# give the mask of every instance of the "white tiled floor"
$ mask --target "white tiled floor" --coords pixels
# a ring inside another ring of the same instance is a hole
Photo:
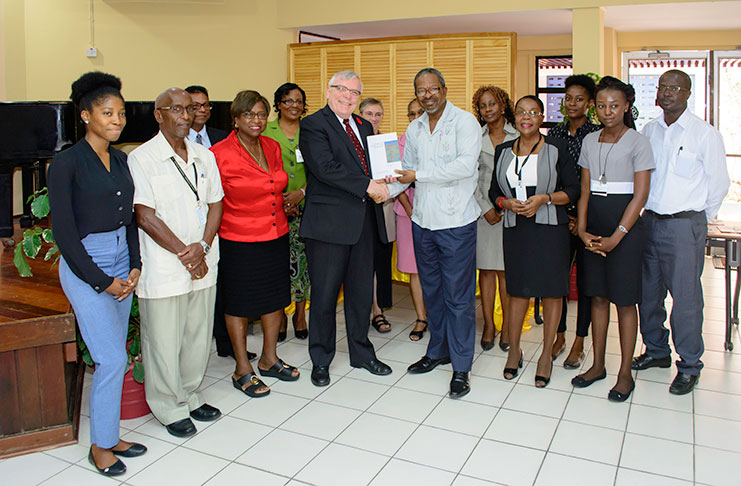
[[[338,347],[331,369],[332,385],[324,389],[311,385],[307,343],[293,338],[279,346],[279,356],[302,369],[302,378],[293,384],[266,380],[273,390],[267,398],[251,399],[234,389],[229,379],[235,362],[212,354],[202,388],[208,402],[220,408],[226,416],[213,423],[196,423],[200,433],[188,440],[171,437],[152,416],[121,422],[123,438],[147,444],[149,451],[144,457],[126,460],[129,472],[118,481],[95,474],[87,461],[89,425],[86,405],[81,420],[80,444],[0,461],[1,485],[201,485],[257,485],[484,486],[494,484],[531,485],[741,485],[738,467],[741,456],[741,343],[734,332],[735,353],[723,351],[723,275],[708,258],[705,267],[705,368],[696,391],[680,398],[667,393],[676,369],[654,369],[637,373],[637,388],[628,403],[614,404],[605,398],[614,383],[619,351],[616,322],[610,326],[608,350],[608,378],[585,389],[572,389],[570,379],[578,372],[562,369],[563,356],[556,362],[551,383],[545,390],[535,389],[533,379],[542,331],[537,325],[522,336],[526,365],[516,380],[506,381],[501,377],[506,355],[497,348],[482,354],[477,342],[470,394],[457,402],[446,397],[451,369],[448,365],[425,375],[408,375],[405,367],[423,355],[429,335],[419,344],[407,340],[415,316],[406,286],[394,286],[395,308],[385,313],[394,326],[393,332],[384,335],[369,331],[379,357],[395,369],[391,376],[377,377],[349,365],[341,304],[338,308]],[[575,304],[570,302],[568,344],[573,338]],[[248,338],[250,350],[260,350],[260,334]],[[481,331],[481,312],[476,310]]]

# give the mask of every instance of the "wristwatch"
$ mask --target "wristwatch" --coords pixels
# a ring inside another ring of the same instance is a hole
[[[548,193],[547,196],[548,196],[548,200],[546,204],[550,206],[552,203],[552,197],[550,193]]]
[[[207,244],[204,240],[202,240],[199,242],[203,248],[204,254],[208,254],[211,248],[211,246]]]

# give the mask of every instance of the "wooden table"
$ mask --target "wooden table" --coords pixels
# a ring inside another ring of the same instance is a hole
[[[733,326],[739,326],[739,297],[741,280],[739,277],[741,273],[741,222],[715,220],[708,225],[708,239],[722,241],[725,249],[725,312],[725,321],[726,327],[724,348],[729,351],[733,350],[732,334]],[[731,278],[732,269],[736,269],[736,278],[735,287],[732,299],[731,292]]]

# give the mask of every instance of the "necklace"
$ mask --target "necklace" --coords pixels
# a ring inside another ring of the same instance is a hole
[[[259,157],[255,157],[255,156],[249,149],[246,144],[242,141],[241,137],[237,133],[237,137],[239,141],[242,146],[255,161],[257,164],[264,168],[265,166],[262,162],[262,154],[263,154],[260,143],[258,138],[258,153]]]
[[[606,155],[604,162],[604,168],[602,168],[602,160],[601,155],[603,142],[599,144],[598,164],[600,171],[599,183],[606,184],[607,180],[605,176],[607,165],[607,161],[611,152],[615,145],[617,145],[623,134],[628,128],[624,125],[614,142],[609,149]],[[604,133],[604,129],[600,134],[598,141],[600,143]]]

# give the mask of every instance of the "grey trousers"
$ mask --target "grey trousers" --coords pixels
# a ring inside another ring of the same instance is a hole
[[[649,356],[657,358],[671,355],[671,350],[668,344],[669,332],[664,325],[667,315],[664,302],[668,291],[672,294],[673,302],[670,323],[674,348],[681,358],[676,363],[679,372],[697,376],[704,365],[700,359],[704,351],[704,345],[702,337],[703,309],[704,305],[701,280],[704,262],[704,251],[707,232],[706,213],[701,212],[689,218],[660,219],[647,211],[643,217],[647,238],[643,257],[642,302],[639,306],[641,334]]]
[[[145,390],[147,402],[154,416],[165,425],[190,417],[189,413],[205,403],[197,390],[204,376],[210,353],[214,313],[215,291],[216,285],[207,288],[174,297],[150,299],[140,298],[142,357],[145,373]]]

